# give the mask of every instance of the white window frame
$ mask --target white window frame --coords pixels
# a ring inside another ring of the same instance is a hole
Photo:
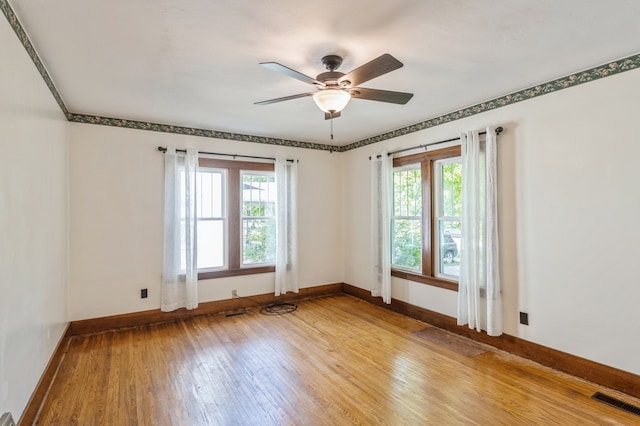
[[[392,268],[404,270],[412,272],[420,272],[422,269],[422,256],[420,256],[420,263],[415,269],[404,265],[393,264],[393,251],[395,236],[394,232],[395,227],[394,226],[396,220],[408,220],[417,221],[419,228],[420,251],[422,252],[423,248],[422,243],[423,226],[422,222],[422,204],[420,207],[421,214],[418,216],[395,216],[395,185],[392,184],[392,199],[391,230],[390,246],[391,252],[391,266]],[[421,170],[420,163],[411,164],[402,166],[394,167],[391,174],[395,177],[395,173],[410,170]],[[422,180],[420,184],[422,187]]]
[[[201,173],[220,173],[222,177],[221,193],[221,216],[217,217],[213,216],[209,217],[197,217],[197,221],[222,221],[223,225],[223,255],[222,253],[223,263],[221,266],[211,267],[199,267],[199,270],[216,271],[229,269],[229,236],[228,203],[228,170],[223,168],[205,167],[198,167],[197,173],[201,184]],[[198,211],[202,211],[201,207],[204,195],[202,191],[202,185],[198,185],[197,189],[198,203]]]
[[[460,276],[445,273],[439,271],[439,267],[442,257],[441,249],[443,246],[444,242],[440,241],[440,231],[442,222],[453,221],[461,222],[461,216],[447,216],[441,215],[443,208],[443,191],[442,172],[443,166],[462,162],[462,158],[460,156],[456,157],[451,157],[444,159],[434,161],[434,208],[433,219],[435,224],[434,231],[434,238],[436,243],[434,246],[434,276],[446,279],[458,281]],[[460,248],[457,247],[458,253],[460,253]]]
[[[267,176],[274,178],[274,192],[275,190],[275,172],[251,170],[240,170],[240,189],[241,193],[239,198],[240,202],[239,210],[240,212],[240,268],[250,268],[258,266],[275,265],[275,260],[270,262],[269,261],[252,263],[244,263],[244,234],[243,232],[245,220],[251,219],[256,220],[260,220],[271,219],[275,223],[276,218],[275,213],[275,204],[274,207],[274,212],[273,216],[245,216],[244,213],[243,202],[244,190],[242,187],[243,177],[244,175]]]

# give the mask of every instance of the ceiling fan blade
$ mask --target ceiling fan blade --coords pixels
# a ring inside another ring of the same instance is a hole
[[[341,113],[339,112],[334,112],[332,113],[328,112],[324,112],[325,120],[328,120],[333,118],[337,118],[341,116]]]
[[[357,68],[340,78],[338,82],[342,83],[346,81],[350,82],[349,86],[354,87],[365,82],[402,67],[404,64],[389,54],[383,54],[377,58]]]
[[[301,98],[311,96],[314,94],[312,93],[304,93],[300,94],[294,95],[284,97],[267,100],[253,103],[256,105],[265,105],[284,101]]]
[[[349,90],[349,92],[354,99],[361,99],[377,101],[400,104],[405,104],[413,97],[412,93],[399,92],[357,87]]]
[[[323,84],[313,78],[294,70],[283,65],[275,62],[264,62],[259,64],[263,66],[274,71],[282,73],[288,76],[299,80],[306,83],[311,84],[321,85]]]

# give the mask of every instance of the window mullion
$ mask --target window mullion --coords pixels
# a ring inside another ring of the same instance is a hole
[[[422,190],[422,198],[423,202],[422,215],[422,221],[421,225],[422,229],[422,273],[431,277],[432,273],[433,256],[432,255],[432,228],[431,223],[432,219],[432,196],[433,190],[431,186],[432,178],[432,165],[431,161],[427,160],[421,162]]]
[[[229,168],[228,171],[227,211],[228,231],[228,255],[229,269],[236,269],[240,268],[240,252],[241,230],[241,223],[240,219],[241,215],[241,194],[240,169]]]

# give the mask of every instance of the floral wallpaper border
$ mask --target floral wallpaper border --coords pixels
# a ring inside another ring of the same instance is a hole
[[[283,139],[249,135],[195,128],[164,124],[115,118],[71,113],[68,121],[80,123],[95,124],[110,126],[161,132],[220,139],[293,147],[337,152],[339,147],[330,145]]]
[[[640,68],[640,53],[608,63],[496,98],[418,123],[342,146],[337,146],[315,143],[225,132],[116,118],[96,116],[69,112],[46,69],[36,52],[34,47],[7,0],[0,0],[0,6],[5,16],[41,75],[67,119],[72,122],[104,125],[118,127],[221,139],[337,152],[344,152],[422,130],[537,97],[624,72]]]

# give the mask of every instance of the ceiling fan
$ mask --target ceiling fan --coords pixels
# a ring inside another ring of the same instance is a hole
[[[305,97],[312,96],[318,107],[325,112],[325,119],[337,118],[351,98],[378,101],[399,104],[405,104],[413,97],[412,93],[399,92],[357,87],[359,85],[365,82],[402,67],[402,63],[389,54],[384,54],[346,74],[337,70],[343,62],[343,58],[337,55],[327,55],[322,58],[322,63],[328,71],[320,73],[315,79],[276,62],[264,62],[259,65],[315,86],[317,91],[313,93],[305,93],[267,100],[254,103],[258,105],[265,105]]]

